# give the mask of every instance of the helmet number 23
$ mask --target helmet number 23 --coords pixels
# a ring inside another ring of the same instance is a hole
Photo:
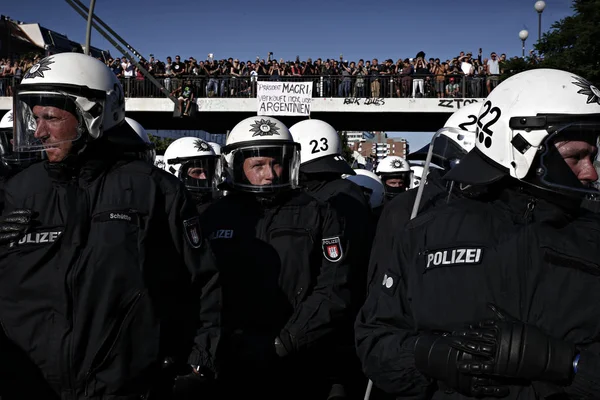
[[[328,142],[327,138],[320,138],[319,141],[316,140],[312,140],[308,143],[313,147],[311,153],[312,154],[314,154],[322,151],[326,151],[329,149]],[[321,144],[320,146],[318,145]]]

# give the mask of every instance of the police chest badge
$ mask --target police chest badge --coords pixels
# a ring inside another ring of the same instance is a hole
[[[322,239],[322,247],[324,256],[328,261],[333,262],[337,262],[341,260],[343,255],[343,250],[341,244],[340,237],[331,237],[333,238]]]
[[[199,220],[199,217],[194,217],[183,221],[185,234],[186,238],[190,244],[193,248],[197,248],[201,247],[202,242],[201,237],[201,232]]]

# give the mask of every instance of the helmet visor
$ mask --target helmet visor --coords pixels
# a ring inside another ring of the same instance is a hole
[[[389,173],[381,174],[380,177],[384,186],[385,193],[389,197],[403,192],[410,188],[413,172],[411,171],[404,171],[406,172]]]
[[[600,191],[600,160],[598,156],[598,148],[600,144],[600,122],[572,122],[559,127],[554,127],[553,131],[545,141],[544,150],[540,158],[540,169],[538,173],[543,184],[552,189],[556,189],[563,192],[568,192],[595,200],[599,200]]]
[[[43,159],[41,152],[13,152],[13,138],[12,129],[0,129],[0,157],[4,165],[15,168],[19,167],[23,168],[33,163]]]
[[[273,192],[283,189],[296,188],[298,184],[300,157],[298,145],[294,143],[286,143],[288,144],[256,145],[233,149],[226,157],[227,163],[225,167],[229,179],[232,185],[242,191],[257,192]]]
[[[179,170],[179,178],[184,184],[186,188],[192,192],[209,192],[215,190],[218,183],[216,179],[217,161],[217,157],[204,157],[183,162]]]
[[[460,162],[460,159],[464,157],[467,153],[466,149],[461,146],[455,141],[445,135],[441,134],[433,141],[432,162],[443,167],[447,171]],[[430,144],[429,144],[407,156],[407,160],[416,161],[425,161],[430,147]],[[469,134],[454,128],[443,128],[443,130],[456,133],[457,140],[462,141],[466,139]]]
[[[59,148],[80,138],[83,132],[93,127],[98,127],[102,125],[104,102],[90,101],[86,98],[73,95],[59,91],[37,91],[22,87],[17,90],[14,100],[14,151],[37,151],[44,150],[49,151],[53,148]]]

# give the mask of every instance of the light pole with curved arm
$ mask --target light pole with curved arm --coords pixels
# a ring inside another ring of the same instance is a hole
[[[90,4],[89,9],[86,29],[86,33],[85,52],[86,55],[90,55],[91,32],[92,28],[92,22],[95,5],[96,0],[90,0]]]

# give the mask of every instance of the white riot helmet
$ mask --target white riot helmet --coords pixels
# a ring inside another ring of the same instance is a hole
[[[153,165],[155,164],[156,154],[155,147],[149,138],[147,133],[145,129],[136,121],[126,116],[125,120],[129,126],[133,129],[143,142],[144,149],[138,152],[138,156],[141,160],[145,161]]]
[[[19,169],[23,169],[29,165],[42,159],[42,152],[13,152],[13,113],[10,109],[0,120],[0,159],[3,168],[9,168],[14,172]]]
[[[215,142],[206,142],[210,145],[217,156],[221,156],[221,145]]]
[[[86,140],[98,139],[105,132],[123,123],[125,116],[124,92],[114,73],[102,62],[92,57],[83,54],[70,52],[57,54],[44,58],[30,68],[24,75],[20,85],[16,89],[14,100],[15,126],[14,151],[32,151],[43,150],[49,146],[67,142],[74,142],[85,136]],[[67,131],[63,140],[50,137],[47,133],[54,123],[53,116],[57,109],[67,111],[76,117],[77,121],[72,133]],[[133,135],[131,131],[127,126],[127,131]]]
[[[376,173],[381,179],[384,186],[386,198],[391,198],[398,194],[407,190],[411,186],[413,172],[410,168],[409,164],[404,158],[397,156],[386,156],[377,164]],[[398,179],[402,182],[397,182]],[[395,186],[390,186],[392,184]]]
[[[598,194],[597,150],[600,127],[600,90],[585,79],[569,72],[551,69],[534,69],[514,75],[497,86],[486,99],[478,115],[476,147],[462,160],[461,164],[447,175],[448,179],[467,184],[490,184],[507,175],[533,185],[568,195],[588,196],[595,199]]]
[[[417,188],[421,183],[426,181],[426,179],[423,179],[424,165],[410,163],[410,168],[413,172],[413,176],[410,189]],[[443,170],[442,168],[434,164],[430,163],[428,171],[432,169]]]
[[[410,163],[410,168],[413,173],[413,177],[410,188],[412,189],[417,188],[420,186],[422,182],[426,182],[427,181],[426,177],[429,176],[429,172],[433,169],[442,171],[445,170],[441,167],[432,163],[429,164],[429,168],[427,170],[427,176],[423,178],[423,173],[425,170],[425,163],[419,164]]]
[[[264,116],[245,118],[233,128],[226,139],[226,144],[222,149],[225,177],[227,186],[242,191],[256,193],[273,193],[287,189],[295,189],[298,185],[298,181],[300,158],[300,145],[294,142],[293,138],[287,127],[280,121],[272,117]]]
[[[421,184],[424,167],[419,165],[411,165],[411,167],[410,167],[413,172],[413,178],[411,184],[411,189],[418,187]]]
[[[462,107],[451,115],[445,124],[443,128],[436,133],[437,136],[433,143],[432,162],[440,166],[445,170],[449,170],[459,163],[462,158],[471,150],[475,147],[475,131],[478,113],[481,107],[481,103],[472,103]],[[422,148],[408,155],[407,159],[411,161],[425,161],[430,147],[430,143]]]
[[[332,173],[353,175],[355,172],[341,155],[341,144],[338,132],[329,124],[321,120],[313,119],[308,119],[297,123],[289,128],[295,142],[300,143],[301,147],[301,162],[300,171],[304,173]]]
[[[363,192],[367,198],[372,209],[375,209],[383,204],[384,196],[384,186],[380,178],[373,172],[363,169],[355,169],[355,175],[344,175],[344,178],[349,180],[360,186],[363,190]]]
[[[194,137],[184,137],[176,140],[169,145],[164,154],[165,170],[174,175],[182,181],[190,192],[195,193],[203,193],[214,192],[219,182],[220,170],[220,165],[219,158],[214,152],[211,146],[204,140]]]
[[[158,168],[164,170],[166,170],[165,166],[164,155],[156,155],[154,165]]]

